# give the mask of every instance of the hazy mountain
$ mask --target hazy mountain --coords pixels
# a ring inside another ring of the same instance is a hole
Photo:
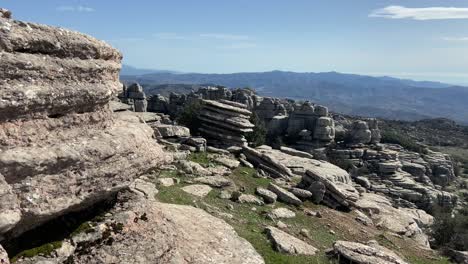
[[[136,76],[148,74],[157,73],[178,73],[175,71],[162,70],[146,69],[142,69],[127,65],[123,64],[122,67],[120,75]]]
[[[131,79],[147,84],[196,84],[213,83],[230,87],[251,87],[256,89],[258,93],[265,96],[284,97],[307,100],[324,104],[336,111],[349,114],[407,120],[415,120],[425,118],[444,117],[463,122],[468,124],[468,88],[435,82],[423,82],[387,77],[375,77],[334,72],[320,73],[301,73],[277,71],[272,72],[219,74],[181,74],[161,73],[147,74],[139,76],[122,76],[123,80]]]

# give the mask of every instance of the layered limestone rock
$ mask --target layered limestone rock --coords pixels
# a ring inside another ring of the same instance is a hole
[[[346,260],[347,262],[361,264],[368,264],[372,263],[379,264],[406,264],[408,263],[392,251],[386,248],[381,246],[375,241],[370,241],[366,244],[359,243],[355,242],[341,241],[336,241],[333,246],[333,250],[339,259],[343,261]]]
[[[355,206],[368,215],[373,221],[376,226],[384,228],[396,234],[411,238],[418,243],[418,245],[424,248],[430,248],[427,235],[423,232],[423,228],[429,227],[433,222],[433,217],[422,210],[418,209],[400,208],[395,207],[391,201],[383,196],[370,193],[363,193],[360,198],[356,203]]]
[[[202,109],[199,115],[199,118],[202,123],[199,130],[202,134],[208,140],[208,144],[222,147],[237,146],[243,146],[248,143],[243,134],[252,132],[254,125],[249,120],[251,113],[246,107],[238,103],[225,101],[220,102],[209,100],[202,100]]]
[[[350,175],[342,169],[328,162],[313,159],[301,156],[295,156],[267,146],[262,146],[255,149],[244,147],[244,153],[248,160],[258,168],[269,174],[271,177],[280,178],[290,178],[296,176],[302,177],[302,180],[298,187],[308,190],[312,193],[311,199],[318,203],[322,202],[333,208],[343,207],[348,208],[354,204],[359,198],[359,194],[353,186]],[[299,203],[301,201],[296,197]]]
[[[232,93],[228,88],[220,86],[218,87],[213,87],[209,86],[207,87],[201,87],[197,92],[197,94],[201,95],[202,98],[208,100],[216,100],[214,101],[225,99],[230,99],[232,95]]]
[[[141,123],[138,117],[125,114],[114,114],[110,108],[110,100],[120,91],[119,72],[122,55],[107,44],[85,35],[64,29],[12,20],[3,15],[0,19],[0,190],[0,240],[14,237],[49,220],[69,212],[83,209],[114,194],[126,186],[137,176],[157,166],[164,158],[160,147],[153,139],[153,132],[151,128]]]
[[[123,92],[118,96],[121,101],[127,104],[132,105],[135,112],[146,112],[147,110],[148,103],[146,99],[146,95],[141,85],[137,83],[135,83],[127,87],[125,84],[123,87]]]
[[[335,137],[335,128],[333,119],[329,117],[328,109],[326,107],[318,105],[313,106],[310,102],[306,102],[301,105],[296,105],[294,109],[290,114],[287,131],[288,136],[298,139],[296,148],[308,151],[312,149],[321,147],[326,145],[333,141]]]
[[[158,94],[157,95],[151,96],[148,99],[148,103],[147,110],[150,112],[162,113],[166,114],[169,112],[168,107],[169,103],[169,99],[168,98]]]
[[[447,208],[453,208],[457,202],[457,196],[441,190],[437,182],[431,179],[448,179],[452,174],[453,168],[450,159],[441,153],[431,152],[427,154],[421,154],[405,150],[401,146],[387,144],[373,145],[360,145],[354,148],[329,150],[328,155],[335,164],[345,167],[351,164],[353,176],[358,184],[368,190],[383,194],[392,199],[399,206],[429,210],[434,206],[441,206]],[[441,174],[434,174],[434,172],[440,172]]]

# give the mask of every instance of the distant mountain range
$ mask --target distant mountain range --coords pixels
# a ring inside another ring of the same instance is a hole
[[[261,96],[281,97],[304,100],[309,100],[313,102],[324,104],[334,111],[353,115],[377,117],[400,120],[415,120],[440,117],[449,118],[462,123],[468,124],[468,88],[438,82],[418,81],[388,77],[376,77],[335,72],[317,73],[302,73],[278,71],[250,73],[216,74],[180,73],[159,71],[151,73],[133,74],[123,71],[120,79],[128,82],[137,81],[145,87],[163,84],[217,84],[233,88],[244,87],[254,88]]]

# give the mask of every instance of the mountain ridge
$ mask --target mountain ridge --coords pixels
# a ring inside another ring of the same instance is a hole
[[[352,74],[344,74],[335,72],[317,73],[302,73],[279,71],[269,71],[271,72],[249,73],[215,74],[189,73],[173,73],[163,72],[134,76],[121,76],[121,80],[125,82],[138,82],[145,87],[163,84],[215,84],[233,88],[246,87],[254,88],[261,96],[279,97],[305,100],[309,100],[329,106],[331,110],[345,114],[360,115],[366,114],[367,116],[411,121],[428,118],[449,118],[461,123],[468,124],[468,88],[464,87],[436,82],[417,81],[387,77],[376,77]]]

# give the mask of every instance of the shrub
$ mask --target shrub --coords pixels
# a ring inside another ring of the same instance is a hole
[[[426,147],[422,146],[422,145],[417,143],[416,141],[405,135],[397,132],[393,130],[385,130],[380,132],[382,137],[381,140],[382,143],[398,144],[408,150],[424,154],[428,153]]]
[[[451,248],[456,250],[463,251],[468,250],[468,208],[464,208],[457,212],[453,214],[449,211],[438,208],[434,210],[434,224],[432,227],[432,237],[434,238],[436,247],[444,248]]]
[[[189,128],[192,134],[196,134],[201,124],[200,120],[198,116],[200,112],[202,107],[200,101],[196,100],[194,101],[189,103],[185,106],[183,110],[178,116],[175,120],[180,124]]]
[[[256,126],[253,128],[253,132],[247,134],[246,137],[247,141],[254,147],[259,146],[265,144],[267,131],[263,120],[262,120],[254,113],[253,113],[250,118],[250,122]]]

